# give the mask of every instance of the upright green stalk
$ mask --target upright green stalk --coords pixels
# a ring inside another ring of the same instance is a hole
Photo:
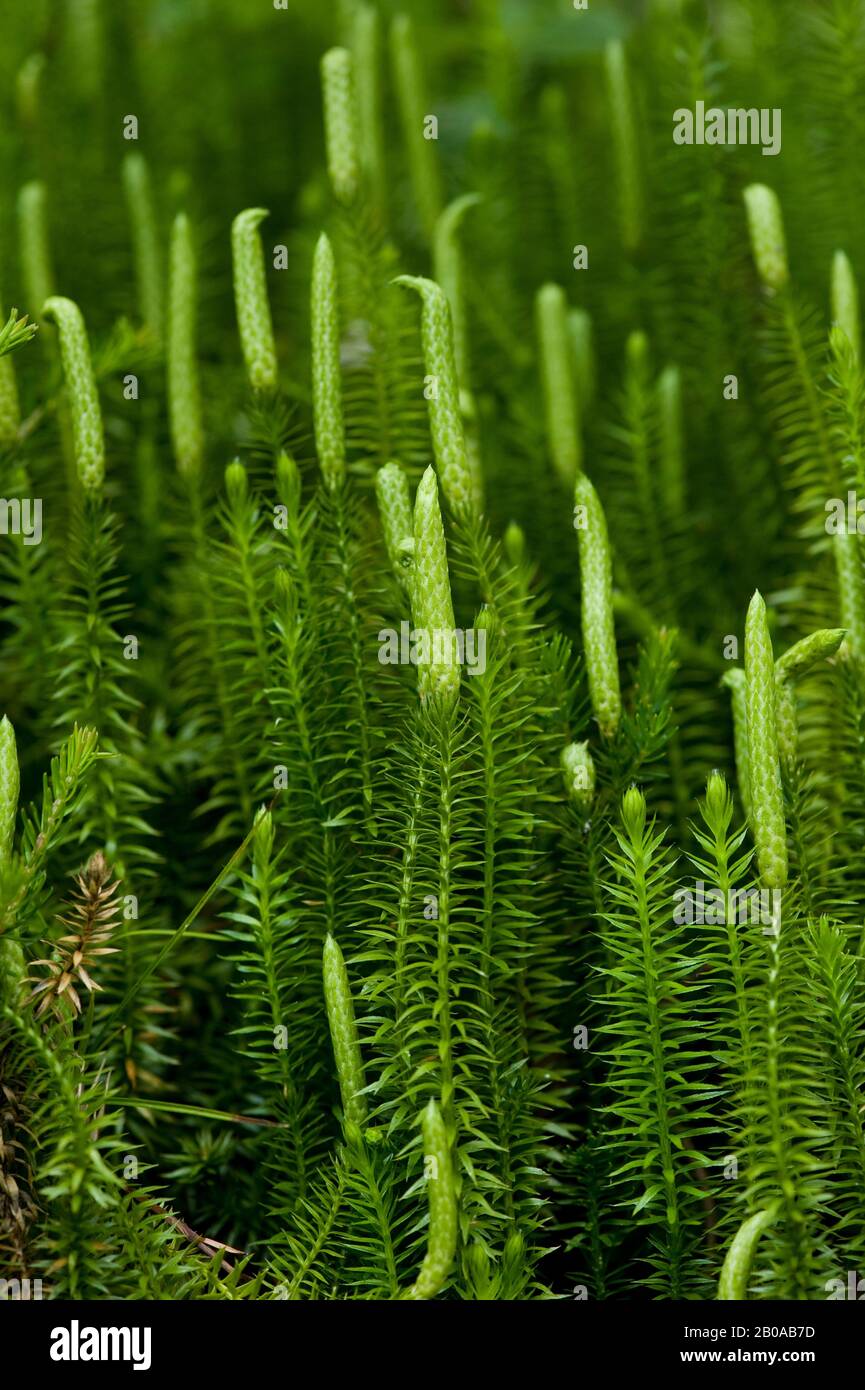
[[[338,290],[335,260],[329,239],[322,233],[317,244],[314,257],[311,292],[312,371],[313,418],[316,450],[320,469],[327,493],[332,503],[336,565],[339,579],[339,600],[343,621],[343,636],[347,635],[359,734],[364,810],[371,817],[373,797],[369,714],[365,676],[365,665],[357,590],[357,577],[351,555],[351,536],[347,509],[351,501],[346,470],[346,446],[343,409]],[[376,832],[371,818],[367,824],[372,834]]]
[[[747,1301],[749,1280],[760,1236],[772,1223],[775,1217],[775,1208],[770,1208],[756,1213],[743,1222],[731,1243],[724,1261],[719,1282],[717,1298],[722,1301]]]
[[[172,229],[170,254],[167,358],[167,389],[172,443],[177,465],[181,474],[197,474],[201,469],[204,446],[196,342],[197,294],[197,266],[188,216],[182,212],[176,216]]]
[[[676,618],[679,596],[671,574],[670,547],[663,507],[664,479],[659,489],[653,457],[653,438],[659,402],[652,388],[650,347],[647,335],[640,330],[629,334],[626,345],[624,407],[630,484],[634,493],[634,503],[641,520],[641,556],[649,605],[659,617],[670,623]]]
[[[233,768],[232,801],[239,811],[241,824],[248,827],[253,813],[253,797],[250,783],[251,769],[242,751],[242,732],[238,725],[238,713],[232,700],[221,641],[217,607],[211,573],[212,557],[211,539],[207,530],[201,476],[197,471],[190,471],[183,476],[188,498],[191,537],[190,554],[190,587],[196,607],[196,618],[200,625],[202,645],[212,683],[212,700],[217,713],[221,747],[226,761]]]
[[[844,333],[857,362],[861,352],[861,335],[858,286],[850,261],[844,252],[840,250],[835,253],[833,261],[831,287],[832,315],[833,321]]]
[[[357,141],[357,122],[351,52],[344,48],[332,48],[323,57],[321,63],[325,131],[328,171],[334,195],[338,202],[348,206],[357,198],[359,183],[359,159]]]
[[[450,203],[441,214],[436,223],[433,248],[434,279],[442,288],[450,306],[453,335],[455,369],[458,383],[464,392],[470,389],[468,333],[464,286],[463,254],[458,235],[465,214],[481,200],[478,194],[465,194]]]
[[[746,696],[752,810],[752,825],[761,879],[765,888],[782,890],[787,880],[787,850],[783,795],[777,733],[775,665],[765,603],[758,590],[750,601],[746,623],[745,648]]]
[[[129,213],[133,244],[140,313],[142,321],[158,343],[162,341],[164,312],[163,308],[164,294],[161,243],[148,164],[142,154],[134,152],[124,156],[122,168],[123,181]]]
[[[594,798],[596,782],[596,770],[588,742],[572,742],[562,750],[561,762],[567,796],[582,814],[587,814]]]
[[[393,21],[390,34],[394,79],[411,182],[422,225],[429,240],[433,238],[436,222],[443,205],[441,178],[435,141],[426,138],[425,121],[431,113],[426,105],[422,70],[411,20],[407,15],[398,14]]]
[[[246,469],[240,460],[236,459],[227,465],[224,476],[227,502],[227,514],[229,541],[233,565],[236,570],[236,588],[242,598],[251,643],[246,655],[246,671],[255,677],[256,683],[262,691],[268,689],[270,668],[268,645],[261,599],[261,589],[255,563],[257,537],[254,516],[250,507],[249,482]]]
[[[793,775],[798,753],[798,721],[794,691],[791,683],[776,678],[776,723],[778,752],[782,771],[789,777]]]
[[[809,926],[810,943],[806,966],[811,987],[810,1020],[814,1045],[824,1061],[829,1087],[830,1114],[829,1124],[832,1134],[833,1200],[834,1236],[844,1253],[846,1267],[860,1270],[865,1256],[865,1235],[861,1215],[862,1194],[865,1189],[865,1111],[861,1100],[865,1077],[865,1035],[862,1024],[865,1011],[857,976],[861,963],[846,946],[844,929],[823,918]]]
[[[442,1288],[453,1263],[458,1235],[456,1184],[446,1126],[435,1101],[431,1098],[421,1118],[429,1210],[427,1250],[417,1279],[404,1296],[409,1300],[424,1300],[434,1298]]]
[[[538,290],[535,303],[537,336],[540,348],[540,364],[545,406],[548,444],[554,465],[563,483],[571,489],[582,466],[582,442],[576,390],[571,358],[571,343],[569,338],[566,297],[560,286],[548,283]]]
[[[833,266],[832,299],[835,324],[829,334],[831,361],[829,389],[833,446],[838,459],[840,476],[848,485],[852,483],[861,491],[865,482],[865,380],[861,366],[858,290],[849,263],[843,253],[838,252]],[[858,528],[850,531],[846,524],[832,535],[840,620],[847,633],[848,648],[859,662],[865,661],[865,577],[862,566],[863,550]]]
[[[568,311],[568,327],[578,407],[581,416],[585,416],[593,402],[597,387],[597,370],[593,334],[592,319],[587,311],[579,308]]]
[[[306,833],[321,846],[317,853],[321,863],[316,874],[316,897],[321,897],[326,932],[336,930],[338,895],[337,883],[339,858],[334,821],[328,806],[328,789],[323,783],[311,715],[309,683],[309,646],[316,615],[312,600],[309,551],[305,533],[305,519],[298,509],[299,487],[295,482],[296,469],[284,455],[278,466],[279,497],[290,506],[292,517],[286,534],[292,570],[278,568],[275,578],[277,629],[280,639],[279,695],[287,709],[287,718],[282,722],[290,728],[296,739],[295,763],[300,787],[308,793],[312,805]]]
[[[0,722],[0,875],[4,872],[11,861],[20,787],[20,774],[14,728],[5,714]]]
[[[445,292],[433,281],[421,277],[399,276],[396,282],[416,291],[422,299],[422,328],[430,425],[435,462],[447,506],[456,514],[470,512],[477,500],[469,462],[463,425],[450,310]]]
[[[751,1007],[750,1002],[752,943],[741,927],[738,906],[743,885],[750,877],[750,855],[740,849],[747,833],[744,825],[731,833],[733,800],[722,774],[714,772],[708,777],[705,799],[700,808],[704,828],[694,826],[695,838],[706,854],[705,858],[691,857],[700,877],[719,893],[722,906],[720,917],[723,923],[722,946],[716,965],[717,974],[713,990],[727,994],[727,1015],[724,1026],[729,1032],[724,1058],[725,1088],[729,1101],[729,1114],[737,1134],[742,1134],[750,1163],[754,1162],[753,1133],[749,1127],[752,1117],[749,1100],[754,1082]]]
[[[21,187],[17,205],[18,220],[19,254],[22,276],[30,317],[35,320],[42,316],[43,307],[55,295],[55,281],[51,252],[46,209],[46,188],[41,181],[33,181]],[[60,437],[70,494],[74,493],[77,473],[76,452],[72,425],[68,405],[61,403],[58,413]],[[46,333],[43,347],[53,368],[57,360],[58,348],[56,338]]]
[[[367,1107],[364,1093],[365,1083],[354,1009],[346,967],[340,947],[332,935],[328,935],[324,943],[323,962],[324,991],[329,1026],[341,1095],[344,1116],[347,1123],[362,1127],[366,1119]]]
[[[403,588],[409,588],[410,569],[414,527],[408,477],[398,463],[392,461],[380,468],[376,475],[376,492],[387,552],[395,577]]]
[[[844,531],[833,536],[836,572],[838,581],[840,618],[846,633],[847,644],[853,656],[860,662],[865,662],[865,577],[861,541],[857,534]]]
[[[754,261],[763,286],[769,293],[776,294],[785,289],[789,282],[789,273],[783,217],[779,200],[773,190],[764,185],[751,185],[743,192]]]
[[[609,111],[616,166],[622,241],[626,252],[633,253],[640,245],[643,235],[644,202],[635,110],[624,45],[621,40],[615,39],[607,43],[605,58]]]
[[[104,87],[105,65],[105,39],[101,9],[103,0],[66,0],[66,21],[71,63],[71,74],[81,99],[89,103],[95,100]]]
[[[392,984],[391,994],[393,1013],[393,1043],[391,1054],[395,1060],[396,1083],[401,1095],[405,1093],[411,1078],[412,1056],[412,1039],[409,1031],[411,975],[410,949],[412,942],[411,930],[413,913],[416,905],[417,878],[422,837],[423,816],[427,791],[428,764],[427,747],[421,747],[410,810],[405,827],[398,898],[394,931],[393,964],[387,966],[389,980]]]
[[[345,477],[345,434],[343,421],[338,294],[336,266],[331,243],[323,232],[317,243],[313,264],[311,298],[313,407],[316,449],[323,479],[332,492],[341,485]]]
[[[387,190],[382,101],[382,40],[380,16],[377,8],[371,4],[362,3],[358,6],[354,19],[352,34],[358,125],[358,142],[364,175],[373,205],[380,215],[384,216]]]
[[[415,626],[426,634],[428,660],[419,670],[419,689],[429,715],[429,730],[437,750],[438,798],[438,850],[436,991],[436,1010],[438,1021],[441,1108],[448,1128],[454,1126],[454,1083],[450,985],[453,810],[454,790],[453,760],[455,720],[461,677],[456,660],[454,622],[446,549],[434,469],[428,467],[416,494],[414,514],[414,571],[412,595]]]
[[[237,996],[243,1008],[240,1050],[245,1061],[250,1061],[278,1119],[277,1128],[263,1136],[268,1165],[278,1172],[277,1186],[302,1200],[306,1196],[310,1180],[310,1142],[305,1121],[310,1118],[303,1089],[308,1079],[304,1072],[309,1044],[319,1045],[320,1031],[309,1027],[308,1016],[299,1004],[298,980],[305,975],[307,941],[285,930],[290,911],[285,885],[288,875],[281,869],[279,852],[275,852],[275,830],[272,812],[262,807],[255,819],[251,874],[241,875],[242,891],[239,924],[246,950],[239,963]],[[273,1040],[290,1019],[290,1032],[284,1046],[273,1047]]]
[[[776,424],[787,460],[793,465],[792,479],[810,504],[817,493],[830,498],[842,495],[844,467],[840,464],[828,418],[823,377],[823,362],[791,289],[782,210],[775,192],[763,185],[751,185],[744,193],[754,261],[767,298],[778,299],[768,318],[782,346],[777,356],[777,378],[774,387]],[[842,343],[846,336],[838,329]]]
[[[415,625],[426,633],[429,646],[429,662],[421,671],[420,683],[422,698],[440,702],[450,709],[457,700],[460,686],[460,673],[456,658],[455,624],[451,594],[445,538],[438,498],[438,491],[435,471],[431,466],[426,469],[417,491],[414,510],[414,571],[413,594]]]
[[[784,1296],[807,1297],[809,1293],[807,1273],[807,1259],[802,1259],[803,1248],[811,1243],[799,1202],[793,1167],[794,1148],[791,1137],[784,1072],[784,1036],[780,1022],[782,1002],[782,949],[781,922],[768,936],[769,961],[765,995],[766,1019],[765,1052],[765,1100],[766,1134],[773,1173],[779,1193],[786,1238],[786,1266],[781,1272]]]
[[[483,498],[483,469],[478,431],[478,411],[471,388],[469,338],[464,285],[464,259],[459,230],[465,214],[480,201],[478,194],[466,194],[456,199],[445,208],[436,222],[433,250],[434,279],[443,288],[450,307],[453,332],[455,368],[459,391],[469,469],[476,503],[481,506]]]
[[[264,254],[258,227],[268,215],[267,209],[251,208],[236,215],[232,227],[232,247],[235,301],[241,344],[251,387],[256,393],[276,390],[278,369],[266,277]]]
[[[662,493],[669,517],[680,518],[683,514],[685,502],[684,471],[684,424],[681,373],[678,367],[671,365],[663,371],[658,382],[658,393],[661,436],[661,449],[660,460]]]
[[[581,598],[582,628],[586,667],[593,710],[604,740],[612,738],[618,726],[621,714],[621,699],[612,596],[612,562],[605,517],[597,493],[587,477],[580,473],[575,486],[575,523],[578,537],[582,593]]]
[[[46,190],[43,182],[34,181],[22,186],[18,196],[19,250],[24,288],[27,299],[27,308],[32,319],[41,313],[43,305],[53,296],[55,283],[51,255],[46,212]]]
[[[629,1215],[654,1228],[651,1245],[652,1285],[663,1296],[681,1299],[695,1272],[687,1267],[696,1215],[689,1154],[680,1137],[686,1123],[698,1137],[696,1115],[702,1105],[690,1068],[677,1065],[685,1007],[691,1020],[700,998],[692,991],[686,1007],[680,997],[688,964],[682,941],[682,929],[670,920],[671,856],[663,846],[663,834],[648,822],[645,797],[637,787],[631,787],[622,798],[618,853],[610,856],[618,888],[607,894],[602,927],[611,962],[605,973],[619,1006],[604,1030],[610,1038],[606,1052],[610,1090],[608,1141],[623,1165],[613,1178],[633,1193]]]
[[[734,668],[725,674],[722,680],[723,685],[730,690],[733,720],[735,759],[739,795],[746,818],[750,823],[752,819],[752,810],[750,790],[750,765],[748,736],[746,680],[744,669]]]
[[[0,723],[0,886],[12,862],[20,784],[20,774],[14,728],[5,714]],[[0,934],[0,1004],[7,1002],[14,1006],[26,976],[26,961],[20,942],[14,932],[14,920]],[[2,1179],[2,1146],[0,1146],[0,1182]]]
[[[42,314],[57,323],[68,399],[71,415],[76,462],[80,484],[87,494],[97,496],[101,493],[105,470],[104,440],[100,402],[93,371],[85,324],[78,306],[68,298],[52,297],[44,303]]]
[[[34,52],[23,61],[16,75],[16,103],[18,118],[22,126],[31,133],[38,127],[42,92],[42,81],[46,64],[45,54],[41,52]]]

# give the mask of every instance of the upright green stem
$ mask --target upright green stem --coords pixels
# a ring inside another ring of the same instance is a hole
[[[451,943],[450,939],[452,874],[451,847],[453,824],[453,771],[452,760],[455,719],[453,709],[444,710],[435,732],[438,744],[439,804],[439,837],[437,954],[436,958],[437,1004],[439,1031],[440,1095],[443,1119],[448,1133],[454,1133],[455,1123],[450,976]]]

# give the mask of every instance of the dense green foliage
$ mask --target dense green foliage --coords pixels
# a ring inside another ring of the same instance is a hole
[[[865,270],[865,0],[588,0],[346,0],[331,7],[300,0],[0,0],[0,509],[0,1279],[41,1278],[49,1297],[183,1299],[825,1298],[865,1261],[865,583],[858,529],[826,524],[865,483],[865,398],[856,283]],[[673,112],[701,103],[783,112],[783,145],[675,143]]]

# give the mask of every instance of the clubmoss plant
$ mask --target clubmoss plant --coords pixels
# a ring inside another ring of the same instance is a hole
[[[568,312],[567,319],[578,405],[580,412],[584,414],[589,410],[595,398],[597,387],[597,368],[592,319],[585,309],[573,309]]]
[[[595,794],[596,778],[596,768],[587,742],[568,744],[562,753],[561,760],[567,795],[576,807],[585,814],[590,808]]]
[[[352,31],[352,49],[354,64],[357,107],[359,157],[368,189],[374,206],[381,216],[385,211],[387,196],[387,174],[384,144],[382,23],[378,9],[371,4],[361,3],[356,8]]]
[[[778,747],[783,766],[790,772],[795,764],[798,751],[798,726],[794,688],[795,681],[813,671],[823,660],[835,657],[845,637],[845,630],[821,630],[811,634],[790,648],[776,663],[776,716]]]
[[[55,293],[55,281],[52,263],[47,218],[47,195],[45,185],[39,181],[32,181],[22,187],[18,196],[18,232],[24,285],[30,315],[40,314],[43,306]]]
[[[4,870],[11,860],[20,786],[20,776],[14,728],[5,714],[0,722],[0,871]]]
[[[568,489],[572,488],[582,465],[582,448],[576,389],[571,363],[566,298],[561,286],[550,284],[541,287],[536,297],[535,309],[545,407],[548,444],[556,472]]]
[[[66,0],[66,35],[74,80],[80,100],[88,104],[93,103],[103,88],[106,54],[104,22],[99,0]]]
[[[323,56],[321,66],[328,171],[334,195],[338,202],[349,205],[357,198],[359,183],[359,159],[357,143],[357,114],[354,88],[352,54],[346,48],[333,48]]]
[[[436,141],[429,138],[425,126],[427,117],[433,114],[425,104],[425,89],[420,58],[411,20],[406,14],[397,14],[391,23],[390,40],[392,68],[401,121],[404,147],[415,200],[422,225],[428,238],[432,239],[436,223],[443,206],[443,199]]]
[[[760,1237],[773,1221],[775,1214],[773,1208],[755,1213],[743,1222],[730,1245],[724,1261],[718,1287],[718,1301],[742,1301],[748,1299],[748,1288],[751,1271]]]
[[[441,214],[436,223],[433,249],[434,259],[434,280],[443,290],[450,306],[453,336],[456,377],[463,391],[470,391],[468,320],[465,294],[463,252],[460,243],[460,234],[465,215],[481,201],[478,194],[465,194],[448,205]]]
[[[421,277],[401,276],[396,282],[416,291],[421,296],[423,341],[429,415],[435,463],[447,505],[456,514],[465,514],[473,508],[475,492],[470,469],[462,420],[450,308],[443,289],[433,281]]]
[[[798,752],[798,726],[795,696],[792,685],[788,681],[778,680],[776,684],[776,706],[775,710],[778,752],[782,768],[790,773],[795,765]]]
[[[46,62],[45,53],[36,52],[29,55],[21,65],[16,75],[16,102],[19,119],[23,127],[33,129],[38,125],[42,82]]]
[[[84,871],[76,876],[76,890],[58,920],[65,932],[52,959],[34,960],[31,964],[39,973],[30,979],[33,989],[27,1002],[35,1004],[34,1017],[38,1018],[50,1007],[62,1018],[66,1010],[74,1018],[82,1013],[81,990],[86,989],[90,994],[103,988],[96,978],[104,957],[115,953],[116,948],[107,944],[113,937],[121,905],[117,897],[120,882],[112,878],[110,867],[101,852],[96,852],[90,859]]]
[[[413,527],[413,614],[416,626],[427,633],[430,646],[430,660],[420,670],[420,687],[423,698],[451,707],[458,697],[460,685],[460,670],[456,658],[455,625],[445,538],[438,498],[438,486],[435,470],[428,466],[419,484],[414,504]]]
[[[338,296],[336,265],[331,243],[323,233],[317,242],[313,264],[311,301],[313,401],[316,446],[320,468],[327,487],[333,490],[340,486],[345,476],[345,435],[343,419]]]
[[[844,640],[845,634],[844,629],[832,629],[813,632],[793,645],[776,662],[776,678],[784,682],[795,681],[811,672],[821,663],[835,656]]]
[[[339,946],[331,935],[325,941],[323,959],[324,988],[329,1026],[342,1102],[343,1113],[347,1123],[361,1127],[366,1119],[365,1082],[353,1004],[346,966]]]
[[[167,354],[167,386],[172,442],[176,463],[181,474],[197,474],[201,469],[204,444],[197,355],[197,268],[190,223],[186,214],[181,212],[176,217],[172,228],[170,252]]]
[[[395,577],[403,587],[408,587],[414,538],[414,524],[408,477],[398,463],[390,462],[377,471],[376,478],[376,492],[387,551]]]
[[[10,312],[9,318],[0,329],[0,359],[4,358],[21,347],[25,343],[32,339],[37,330],[35,324],[28,323],[27,316],[19,317],[17,310],[13,308]]]
[[[11,867],[20,785],[20,774],[14,730],[6,715],[0,721],[0,884]],[[13,1004],[20,991],[26,972],[25,956],[17,936],[9,930],[0,936],[0,1002],[6,999]]]
[[[451,311],[456,375],[459,388],[468,462],[475,501],[480,507],[483,497],[483,469],[477,405],[471,389],[469,332],[466,306],[464,257],[460,234],[463,218],[480,200],[478,195],[466,194],[450,203],[440,215],[436,223],[433,247],[434,278],[444,291]]]
[[[681,371],[675,366],[668,366],[662,373],[658,381],[659,414],[661,437],[661,475],[664,501],[670,517],[681,518],[685,503],[684,426]]]
[[[858,287],[852,267],[846,253],[840,250],[835,253],[832,266],[831,291],[832,320],[844,334],[857,360],[860,356],[861,342],[860,313]]]
[[[122,175],[127,201],[131,231],[141,320],[150,331],[157,343],[162,342],[165,292],[164,287],[161,242],[149,169],[145,157],[136,151],[125,156],[122,165]]]
[[[2,810],[3,844],[0,848],[0,1004],[4,1000],[16,1007],[24,990],[27,971],[27,958],[22,944],[23,934],[32,919],[43,906],[47,859],[61,844],[67,820],[77,809],[82,791],[96,755],[97,738],[94,730],[76,730],[53,761],[45,783],[41,808],[27,808],[16,860],[14,835],[20,783],[15,733],[6,716],[0,722],[0,804]]]
[[[840,533],[833,538],[839,589],[839,614],[844,627],[848,648],[859,662],[865,659],[865,574],[863,570],[863,556],[858,534]]]
[[[734,668],[727,672],[723,678],[723,685],[730,690],[734,736],[735,761],[739,794],[746,817],[750,822],[752,817],[750,787],[750,765],[748,731],[747,688],[745,672],[742,668]]]
[[[808,965],[816,971],[816,987],[812,995],[814,1038],[825,1060],[830,1092],[831,1113],[828,1119],[837,1169],[836,1183],[838,1219],[852,1251],[861,1252],[865,1244],[858,1221],[858,1195],[865,1173],[865,1128],[860,1100],[865,1059],[861,1030],[862,1006],[857,983],[858,968],[856,958],[845,943],[843,930],[826,918],[810,925]]]
[[[630,1168],[626,1161],[617,1165],[617,1182],[635,1217],[653,1228],[650,1283],[658,1292],[674,1298],[686,1283],[693,1288],[700,1276],[690,1266],[697,1237],[698,1219],[681,1137],[688,1132],[692,1152],[698,1152],[699,1083],[689,1070],[670,1070],[666,1059],[677,1051],[678,1017],[683,1006],[678,985],[688,968],[681,940],[681,928],[670,922],[668,907],[670,856],[663,843],[663,833],[649,822],[644,794],[633,786],[622,797],[618,852],[610,858],[621,884],[614,912],[603,931],[620,1004],[627,991],[628,1009],[622,1027],[610,1022],[605,1029],[616,1152],[622,1156],[640,1153],[642,1161]],[[692,1018],[702,1005],[695,994],[688,1003]]]
[[[10,448],[16,443],[20,423],[20,404],[14,367],[7,353],[0,358],[0,448]]]
[[[582,593],[581,608],[586,667],[593,708],[602,736],[609,741],[615,733],[621,716],[621,698],[612,595],[612,564],[605,517],[595,489],[585,475],[580,475],[576,483],[574,497]]]
[[[86,494],[98,497],[103,487],[105,472],[105,451],[102,418],[98,391],[93,371],[87,332],[80,309],[71,299],[52,296],[42,307],[41,313],[57,325],[73,433],[79,483]]]
[[[753,1117],[751,1108],[755,1050],[752,987],[755,959],[754,942],[743,933],[738,902],[747,900],[752,876],[750,851],[745,847],[746,827],[734,824],[734,801],[723,776],[714,770],[707,781],[705,798],[700,805],[701,824],[694,825],[694,836],[700,851],[690,856],[699,879],[724,906],[723,911],[707,913],[705,954],[713,973],[712,991],[724,1015],[728,1044],[723,1064],[729,1106],[725,1124],[749,1171],[757,1161],[748,1126]]]
[[[766,888],[783,889],[787,880],[787,847],[777,725],[775,667],[765,602],[757,591],[749,606],[746,623],[745,646],[746,697],[752,821],[761,879]]]
[[[752,251],[758,274],[765,289],[771,293],[777,293],[785,289],[789,282],[789,273],[783,217],[779,200],[776,193],[766,185],[755,184],[748,187],[744,193],[745,206]]]
[[[259,229],[261,222],[269,215],[266,209],[252,208],[239,213],[232,224],[232,250],[235,302],[241,343],[249,381],[254,392],[267,392],[275,390],[277,385],[277,361],[267,287],[264,256]]]
[[[418,1277],[405,1296],[413,1300],[425,1300],[435,1297],[443,1286],[453,1263],[458,1235],[456,1189],[446,1129],[440,1112],[434,1100],[430,1100],[421,1118],[429,1212],[429,1221],[427,1249]]]
[[[44,1296],[93,1300],[487,1301],[614,1300],[819,1300],[865,1260],[862,983],[865,975],[865,574],[856,500],[865,496],[865,390],[856,274],[865,263],[857,5],[720,0],[707,7],[670,0],[627,6],[627,38],[554,18],[562,0],[400,7],[357,0],[284,14],[237,0],[182,6],[167,63],[143,17],[98,0],[62,0],[14,8],[1,48],[14,119],[0,139],[5,188],[20,191],[0,276],[8,323],[0,322],[0,655],[7,719],[0,722],[0,1279],[44,1277]],[[783,197],[750,179],[757,153],[671,139],[670,114],[694,93],[723,112],[742,94],[784,117]],[[259,203],[272,205],[281,246],[267,245]]]
[[[334,650],[344,646],[354,704],[353,717],[357,723],[364,813],[370,819],[373,805],[368,680],[363,659],[364,618],[358,592],[355,539],[349,521],[351,498],[346,472],[346,440],[343,411],[343,393],[339,343],[339,312],[336,266],[330,240],[322,233],[317,242],[314,256],[311,290],[312,371],[312,413],[318,462],[328,501],[326,513],[335,551],[335,564],[331,564],[334,586],[336,629],[333,634]]]
[[[632,253],[638,248],[643,236],[643,194],[640,156],[637,137],[637,120],[624,46],[621,40],[613,39],[608,42],[605,53],[608,108],[608,115],[615,154],[622,242],[626,251]]]

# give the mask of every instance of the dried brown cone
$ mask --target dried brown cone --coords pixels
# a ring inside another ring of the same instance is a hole
[[[80,985],[92,993],[102,988],[89,974],[97,958],[112,953],[117,949],[106,944],[117,925],[120,906],[116,895],[121,881],[111,879],[111,870],[103,853],[99,850],[90,859],[84,871],[76,876],[77,892],[73,893],[64,914],[56,919],[68,932],[54,943],[55,958],[33,961],[33,967],[44,967],[49,973],[47,978],[29,980],[34,986],[28,1002],[40,999],[36,1012],[37,1018],[50,1007],[60,1010],[66,1007],[75,1015],[81,1013]]]
[[[31,1194],[31,1178],[24,1139],[26,1131],[17,1087],[10,1076],[0,1073],[0,1270],[8,1276],[27,1277],[28,1267],[26,1247],[29,1227],[37,1214]]]

